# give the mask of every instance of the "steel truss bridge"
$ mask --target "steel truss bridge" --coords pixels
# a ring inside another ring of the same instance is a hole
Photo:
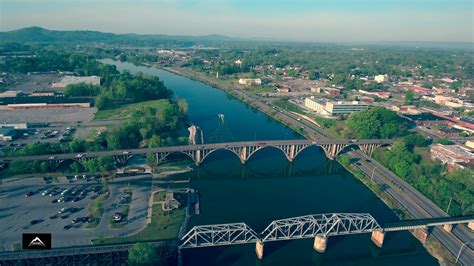
[[[182,237],[180,248],[189,248],[226,245],[262,242],[309,238],[313,238],[319,235],[329,236],[368,233],[378,230],[383,230],[377,222],[370,214],[364,213],[360,214],[356,213],[334,213],[330,214],[325,214],[309,215],[272,221],[259,235],[245,223],[241,223],[195,226],[189,232]]]
[[[261,233],[257,233],[245,223],[238,223],[195,226],[186,234],[181,239],[179,249],[217,246],[241,244],[256,243],[256,251],[257,255],[261,260],[263,257],[263,247],[264,243],[272,241],[292,240],[310,238],[315,238],[314,249],[320,252],[324,252],[326,248],[326,241],[328,236],[336,236],[367,233],[372,233],[372,240],[377,246],[381,247],[383,243],[385,233],[389,232],[409,230],[415,230],[414,235],[422,241],[425,241],[428,234],[428,227],[439,226],[450,226],[454,224],[469,223],[474,223],[474,215],[463,217],[447,217],[416,220],[408,220],[380,225],[369,213],[329,213],[325,214],[308,215],[277,220],[272,221]]]
[[[390,139],[382,139],[380,140],[270,140],[218,143],[195,145],[188,145],[167,147],[140,149],[93,152],[85,153],[80,155],[76,154],[55,154],[31,156],[6,157],[0,158],[0,162],[21,161],[30,161],[34,160],[41,161],[46,161],[54,165],[58,166],[67,160],[72,160],[80,163],[100,157],[110,156],[118,163],[123,164],[135,156],[153,155],[157,163],[159,163],[166,159],[169,155],[179,153],[186,155],[194,161],[196,165],[200,165],[209,155],[218,150],[227,150],[235,154],[243,164],[251,158],[254,154],[262,149],[269,147],[275,148],[281,151],[289,161],[293,161],[302,151],[309,147],[314,146],[320,147],[325,153],[328,158],[333,159],[345,149],[350,146],[357,147],[366,154],[370,156],[375,149],[380,146],[393,144],[394,140]]]

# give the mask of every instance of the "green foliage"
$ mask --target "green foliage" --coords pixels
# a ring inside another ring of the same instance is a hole
[[[439,138],[441,139],[438,139],[434,142],[444,145],[451,145],[455,144],[454,142],[449,140],[450,139],[443,138]]]
[[[396,174],[404,179],[438,205],[441,209],[446,209],[452,197],[453,201],[449,211],[449,215],[470,215],[474,213],[474,180],[472,179],[473,173],[471,169],[457,169],[450,173],[445,174],[443,166],[437,162],[429,160],[420,160],[420,155],[410,148],[402,140],[393,145],[391,149],[376,150],[374,157],[384,165],[386,166]],[[426,145],[418,141],[413,141],[411,145],[414,146],[421,144]],[[411,137],[409,139],[415,139],[418,137]]]
[[[407,149],[413,150],[414,147],[427,147],[430,143],[431,142],[422,135],[418,133],[413,133],[403,137],[403,140],[406,145],[409,148]]]
[[[339,157],[338,155],[338,160],[342,165],[347,166],[351,164],[351,158],[347,155],[340,155]]]
[[[107,134],[107,144],[110,149],[121,149],[138,148],[139,143],[142,139],[139,125],[135,123],[130,123],[123,126],[114,129]]]
[[[115,164],[114,160],[110,157],[101,157],[87,161],[83,163],[85,170],[89,172],[102,172],[109,171],[115,168]]]
[[[303,115],[304,111],[301,108],[294,104],[284,99],[280,99],[273,101],[272,104],[281,108],[285,110],[298,113],[302,113]]]
[[[82,152],[86,151],[86,141],[78,139],[76,139],[69,143],[69,147],[71,152]]]
[[[77,162],[73,162],[70,166],[70,170],[75,173],[79,173],[84,171],[84,168],[81,164]]]
[[[325,128],[329,128],[333,127],[337,125],[336,121],[334,119],[330,119],[317,117],[316,120],[321,126]]]
[[[319,80],[320,78],[320,72],[318,71],[310,71],[310,72],[308,76],[309,79],[312,80]]]
[[[148,144],[149,148],[157,148],[161,146],[161,138],[157,135],[153,135],[150,139]]]
[[[8,169],[8,175],[28,174],[41,173],[46,173],[53,170],[47,162],[35,161],[12,161],[9,166]]]
[[[97,96],[100,92],[101,91],[101,87],[95,85],[83,83],[78,83],[80,84],[71,84],[66,86],[65,95],[68,96],[78,97],[85,96]]]
[[[365,138],[369,139],[374,138],[390,138],[404,134],[406,129],[402,126],[403,120],[394,112],[383,107],[375,107],[368,110],[352,113],[347,120],[347,127],[353,132],[357,138]]]
[[[30,144],[16,152],[17,155],[25,156],[28,155],[39,155],[50,154],[61,153],[63,150],[61,144],[57,143],[33,143],[35,144]]]
[[[408,104],[412,104],[414,100],[414,98],[415,96],[413,91],[409,90],[405,93],[405,102]]]
[[[128,253],[128,264],[131,265],[143,266],[146,265],[159,265],[159,259],[155,250],[153,247],[144,243],[135,243],[130,249]]]

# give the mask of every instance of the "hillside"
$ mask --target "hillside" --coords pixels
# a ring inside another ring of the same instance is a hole
[[[170,42],[185,42],[189,45],[197,41],[201,42],[206,41],[210,42],[231,40],[232,38],[220,35],[193,36],[181,35],[183,36],[162,35],[117,34],[111,33],[106,33],[97,31],[81,30],[63,31],[55,30],[51,30],[39,27],[30,27],[6,32],[0,32],[0,42],[38,43],[76,42],[117,42],[124,43],[139,42],[143,43]]]

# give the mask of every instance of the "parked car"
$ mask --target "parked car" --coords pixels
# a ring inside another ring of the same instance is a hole
[[[113,216],[115,222],[120,222],[122,220],[123,216],[123,214],[119,212],[118,212],[114,214],[114,218]]]
[[[34,225],[42,222],[44,220],[38,219],[34,219],[36,220],[33,220],[29,223],[32,225]]]

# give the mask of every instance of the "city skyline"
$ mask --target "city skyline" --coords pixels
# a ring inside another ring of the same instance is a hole
[[[25,0],[16,1],[6,0],[0,2],[1,17],[0,31],[8,31],[31,26],[38,26],[58,30],[94,30],[106,32],[125,33],[183,35],[202,35],[219,34],[233,37],[254,38],[265,38],[277,40],[332,42],[389,41],[429,41],[452,42],[473,42],[473,5],[471,1],[461,0],[450,1],[442,0],[397,1],[393,0],[382,1],[366,0],[361,1],[343,0],[337,2],[324,0],[314,1],[301,0],[297,1],[251,1],[245,0],[220,2],[212,0],[202,1],[187,0],[175,1],[138,1],[122,0],[116,1],[104,0],[97,2],[86,0],[79,3],[70,3],[58,0],[43,0],[39,1]]]

